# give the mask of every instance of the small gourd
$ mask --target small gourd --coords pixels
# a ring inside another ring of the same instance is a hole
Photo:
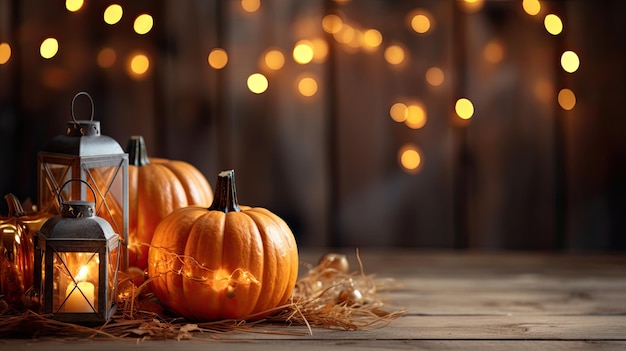
[[[22,305],[24,293],[32,287],[34,275],[34,240],[36,231],[53,215],[35,212],[26,213],[18,199],[14,194],[6,194],[5,198],[8,206],[8,216],[0,218],[0,296],[10,305],[18,308]]]

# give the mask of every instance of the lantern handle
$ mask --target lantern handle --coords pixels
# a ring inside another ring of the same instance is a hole
[[[94,199],[94,208],[97,203],[97,199],[96,194],[93,188],[89,183],[84,180],[80,179],[70,179],[63,183],[59,189],[58,196],[57,194],[58,198],[59,205],[61,205],[63,201],[62,200],[61,194],[64,187],[69,183],[73,181],[78,181],[84,183],[91,191],[93,195]]]
[[[76,100],[78,96],[83,95],[87,96],[89,98],[91,105],[91,119],[89,120],[93,121],[95,108],[94,102],[92,98],[88,93],[83,91],[76,94],[72,100],[71,106],[71,110],[72,118],[75,123],[79,123],[78,122],[75,117],[74,107],[75,103],[75,99]]]

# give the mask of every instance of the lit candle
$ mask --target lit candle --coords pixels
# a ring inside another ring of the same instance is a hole
[[[85,281],[78,281],[77,283],[71,282],[66,289],[66,301],[64,307],[64,312],[93,312],[94,300],[94,286],[92,283]],[[86,279],[87,272],[88,270],[86,266],[82,266],[79,271],[78,275],[76,276],[76,280],[82,280]]]

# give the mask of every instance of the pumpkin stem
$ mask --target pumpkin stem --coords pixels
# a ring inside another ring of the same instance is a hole
[[[207,209],[221,211],[225,213],[232,212],[239,212],[240,210],[237,197],[234,175],[234,170],[226,170],[228,171],[223,171],[218,174],[218,178],[216,183],[216,187],[213,201],[211,206]]]
[[[129,155],[129,165],[142,166],[150,164],[149,158],[147,152],[146,145],[143,136],[131,136],[128,142],[126,151]]]
[[[10,193],[4,196],[4,197],[7,202],[8,206],[9,213],[8,214],[8,218],[13,217],[20,217],[25,215],[25,213],[21,204],[18,199],[14,194]]]

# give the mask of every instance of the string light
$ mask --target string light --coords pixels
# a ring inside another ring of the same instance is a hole
[[[142,14],[135,18],[133,27],[135,32],[138,34],[142,35],[146,34],[152,29],[153,25],[153,19],[151,15],[147,14]]]
[[[455,111],[459,118],[466,120],[471,119],[474,113],[474,107],[472,103],[469,99],[465,98],[461,98],[459,99],[458,99],[455,105]]]
[[[285,62],[285,58],[283,54],[280,50],[276,49],[272,49],[267,51],[263,57],[263,62],[266,67],[272,70],[279,70],[283,67]]]
[[[259,73],[256,73],[252,74],[248,77],[247,82],[248,89],[252,92],[256,94],[260,94],[264,92],[268,89],[269,84],[267,79],[263,74]]]
[[[44,40],[40,46],[40,53],[43,58],[48,59],[52,58],[53,57],[57,54],[59,48],[58,41],[54,38],[48,38]]]
[[[318,87],[317,81],[312,77],[310,76],[304,76],[298,80],[297,86],[299,93],[303,96],[307,97],[311,97],[315,95],[317,93]]]
[[[123,15],[123,9],[120,5],[116,4],[113,4],[108,6],[105,10],[103,14],[103,18],[106,24],[113,25],[120,21]]]
[[[575,52],[571,51],[566,51],[562,54],[561,59],[561,65],[564,70],[569,73],[573,73],[573,72],[577,71],[580,65],[580,61],[578,56]]]
[[[398,160],[400,165],[404,171],[410,174],[414,174],[418,173],[421,168],[422,164],[422,159],[421,152],[417,146],[411,143],[407,143],[400,148],[398,152]]]
[[[310,40],[299,40],[295,45],[293,51],[293,57],[295,61],[300,64],[306,64],[311,62],[313,58],[314,54],[314,50],[313,45]]]
[[[220,48],[216,48],[210,51],[207,59],[208,63],[212,68],[217,69],[221,69],[225,67],[227,65],[228,61],[228,55],[226,51],[224,49]]]
[[[414,10],[410,15],[410,25],[413,30],[414,31],[419,34],[424,34],[428,32],[432,27],[432,15],[424,10]]]
[[[557,15],[553,14],[548,14],[544,19],[544,25],[546,29],[549,33],[553,35],[557,35],[561,33],[563,29],[563,25],[561,20]]]
[[[11,48],[9,44],[7,43],[0,43],[0,64],[4,64],[8,62],[11,56]]]
[[[403,48],[401,46],[394,44],[395,45],[391,45],[385,49],[384,53],[384,57],[386,61],[390,64],[394,65],[398,65],[402,63],[405,59],[405,52]]]

